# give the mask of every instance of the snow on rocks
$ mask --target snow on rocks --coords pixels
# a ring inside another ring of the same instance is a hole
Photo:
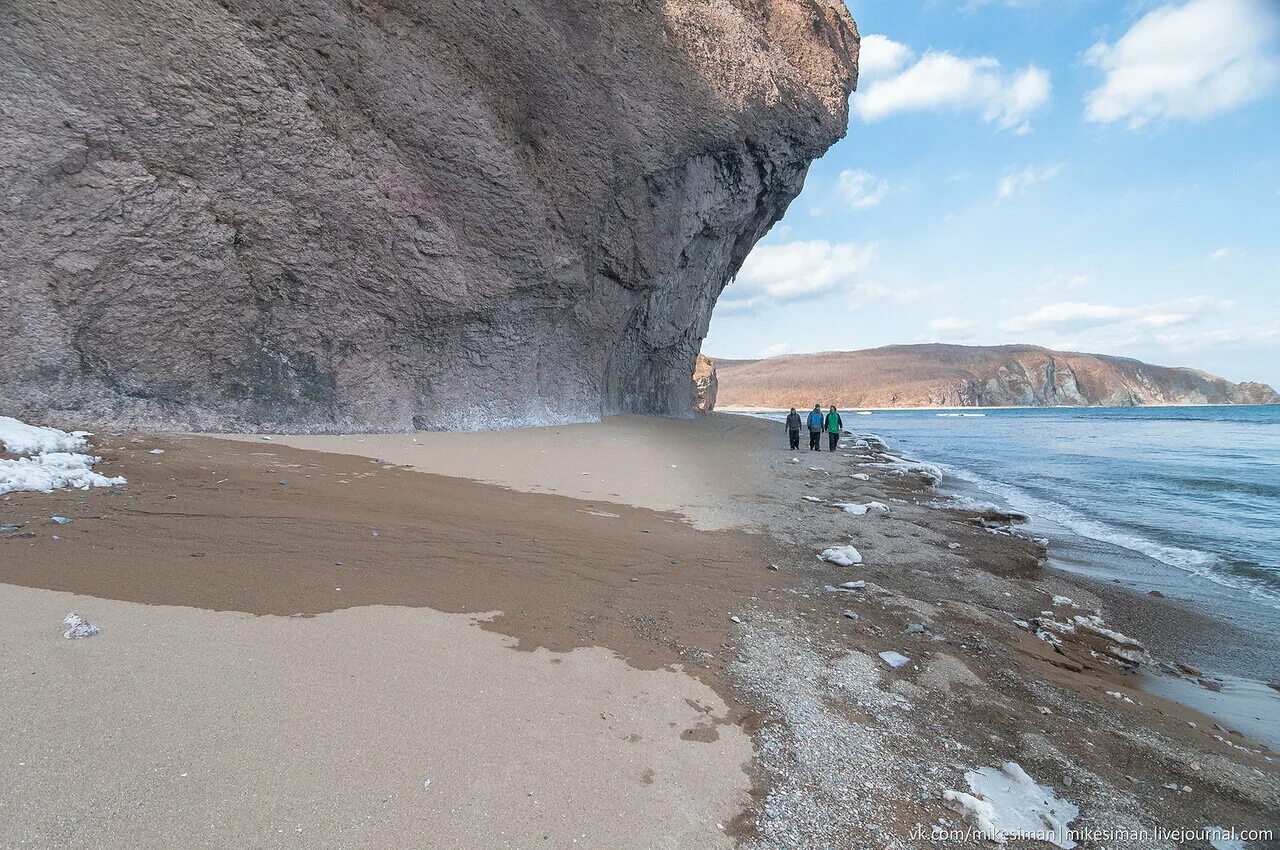
[[[829,547],[823,550],[817,557],[823,561],[843,566],[851,566],[863,563],[863,558],[857,549],[851,545]]]
[[[859,590],[865,589],[866,585],[865,581],[859,580],[842,583],[840,586],[826,585],[824,589],[826,592],[841,593],[853,593]]]
[[[20,456],[15,459],[0,459],[0,494],[19,491],[49,492],[66,487],[85,489],[126,483],[123,477],[109,478],[93,471],[91,467],[101,459],[78,451],[88,447],[89,432],[65,432],[57,429],[29,425],[11,417],[0,417],[0,440],[5,452]]]
[[[1057,653],[1067,656],[1075,655],[1077,663],[1099,660],[1128,672],[1134,672],[1144,663],[1149,662],[1149,656],[1140,642],[1107,626],[1104,619],[1097,613],[1086,615],[1077,614],[1059,620],[1054,611],[1048,610],[1029,620],[1030,630],[1041,640],[1052,645]],[[1058,601],[1067,597],[1055,597],[1055,604],[1062,606]],[[1068,602],[1074,608],[1075,602]]]
[[[76,612],[72,611],[65,616],[63,623],[67,628],[63,635],[67,639],[79,639],[92,637],[100,634],[100,630],[82,617]]]
[[[864,503],[833,503],[833,506],[841,509],[845,512],[857,516],[864,515],[873,510],[884,513],[888,513],[889,509],[888,505],[878,501],[871,501]]]
[[[870,481],[870,475],[866,473],[854,473],[849,476],[851,479],[863,481]]]
[[[823,503],[825,500],[819,497],[813,496],[803,496],[802,498],[806,501],[817,503]]]
[[[1080,814],[1077,806],[1057,798],[1053,790],[1037,783],[1015,762],[1007,762],[1000,768],[984,768],[964,773],[971,793],[949,790],[944,792],[943,798],[951,808],[964,816],[988,839],[1003,845],[1010,837],[1033,836],[1067,850],[1077,845],[1068,832],[1069,824]]]

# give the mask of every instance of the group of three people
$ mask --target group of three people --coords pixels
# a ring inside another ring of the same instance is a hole
[[[831,406],[828,413],[824,416],[819,404],[815,404],[813,410],[808,414],[807,423],[810,438],[809,449],[820,451],[821,434],[825,431],[828,435],[829,443],[829,451],[836,451],[842,428],[842,420],[835,406]],[[786,423],[791,450],[798,450],[802,420],[795,408],[791,408]]]

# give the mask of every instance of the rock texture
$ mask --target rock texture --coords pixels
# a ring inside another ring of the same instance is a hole
[[[1126,358],[1050,350],[1034,346],[1016,345],[992,347],[931,344],[886,347],[859,351],[786,356],[759,360],[716,360],[720,405],[808,408],[814,401],[846,407],[989,406],[1127,406],[1169,404],[1280,404],[1280,396],[1269,386],[1253,383],[1236,384],[1194,369],[1157,366]]]
[[[10,1],[0,44],[0,410],[26,418],[209,429],[275,428],[299,431],[485,427],[588,419],[621,410],[686,415],[694,404],[690,376],[715,300],[746,255],[800,190],[808,164],[844,133],[856,68],[858,33],[840,0],[170,0]]]
[[[695,409],[698,413],[707,414],[714,410],[717,398],[718,386],[717,372],[714,363],[700,352],[697,357],[696,366],[693,377],[695,400]]]

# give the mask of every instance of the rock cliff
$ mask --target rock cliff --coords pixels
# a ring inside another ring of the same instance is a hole
[[[695,411],[705,414],[713,411],[716,403],[718,390],[718,379],[716,369],[713,362],[701,353],[697,355],[696,366],[693,376],[695,404]]]
[[[716,360],[719,404],[777,408],[795,406],[806,407],[815,401],[845,407],[1007,406],[1126,406],[1172,404],[1280,404],[1280,396],[1268,385],[1252,383],[1235,384],[1197,370],[1158,366],[1127,358],[1057,351],[1022,345],[986,347],[930,344],[886,347],[860,351],[785,356],[759,360]]]
[[[0,329],[0,410],[28,418],[205,429],[378,430],[486,427],[587,419],[622,411],[688,415],[694,402],[690,374],[716,298],[749,251],[800,191],[808,164],[844,133],[858,50],[857,30],[840,0],[508,0],[489,2],[389,0],[82,0],[12,0],[0,36]]]

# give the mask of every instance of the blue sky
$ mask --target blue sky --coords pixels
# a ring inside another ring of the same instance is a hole
[[[860,90],[853,95],[849,134],[810,169],[804,191],[755,250],[719,302],[703,350],[713,357],[746,357],[933,341],[973,344],[1030,343],[1200,368],[1235,380],[1261,380],[1280,387],[1280,0],[1176,0],[1170,2],[1093,0],[850,0],[864,42]]]

